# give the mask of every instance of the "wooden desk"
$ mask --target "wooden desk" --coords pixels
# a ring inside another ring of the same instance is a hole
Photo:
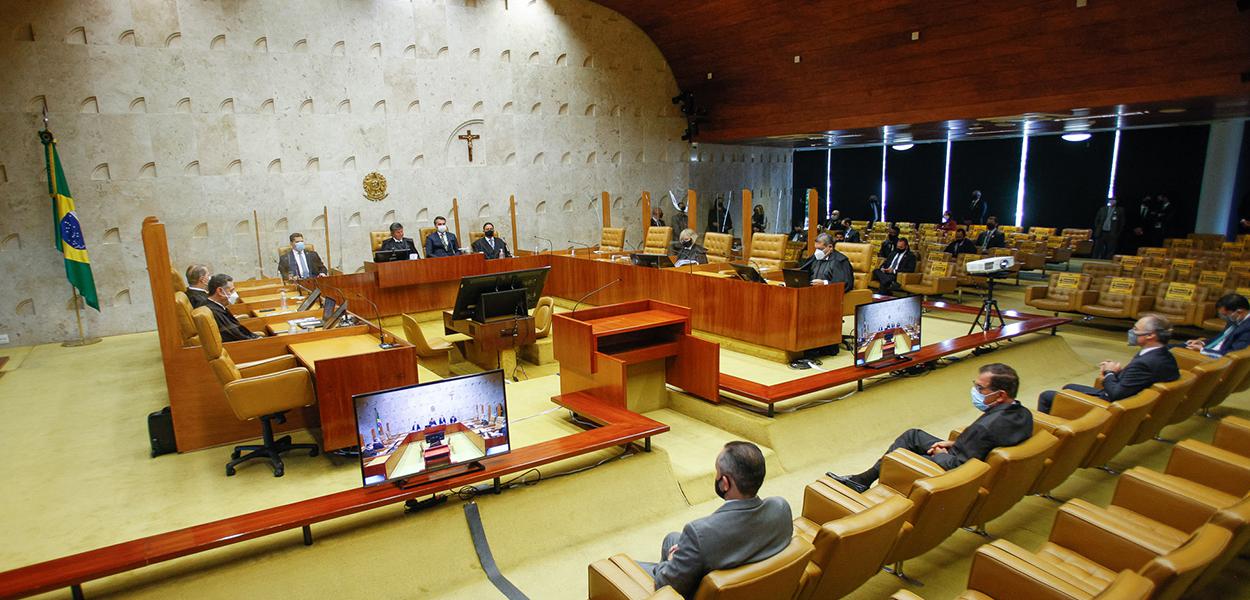
[[[418,383],[415,348],[408,345],[389,349],[381,349],[376,335],[358,334],[349,336],[289,344],[288,349],[315,377],[323,449],[327,451],[358,445],[358,440],[352,395],[378,391]]]
[[[485,255],[474,253],[454,256],[388,262],[382,263],[364,262],[365,272],[374,275],[380,288],[389,288],[441,282],[458,282],[463,275],[485,273]]]
[[[443,313],[445,334],[460,334],[470,337],[471,341],[455,342],[461,353],[473,363],[486,370],[501,368],[505,371],[505,375],[509,375],[516,369],[516,351],[519,347],[535,343],[536,333],[532,316],[514,319],[500,319],[484,323],[472,320],[456,320],[452,318],[452,311],[448,310]]]

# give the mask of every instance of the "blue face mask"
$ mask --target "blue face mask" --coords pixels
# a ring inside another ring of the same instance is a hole
[[[299,252],[303,252],[305,249],[305,242],[301,241],[295,243],[294,248],[295,250]]]
[[[1134,330],[1129,330],[1127,333],[1127,342],[1129,346],[1138,346],[1138,333]]]
[[[979,411],[984,412],[989,409],[985,402],[987,396],[978,391],[975,384],[970,390],[972,405]]]

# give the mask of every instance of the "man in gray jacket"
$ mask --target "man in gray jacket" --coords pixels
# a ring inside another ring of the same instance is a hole
[[[793,534],[792,514],[789,504],[780,497],[760,498],[756,495],[765,477],[765,460],[759,448],[750,442],[737,441],[727,443],[716,459],[715,491],[726,502],[712,514],[688,523],[680,534],[675,532],[666,535],[662,545],[662,562],[639,564],[652,573],[657,590],[669,584],[686,599],[694,596],[704,575],[712,571],[732,568],[766,559],[782,551],[789,545]]]

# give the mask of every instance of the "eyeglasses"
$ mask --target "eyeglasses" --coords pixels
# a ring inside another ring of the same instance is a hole
[[[986,386],[982,386],[984,385],[979,384],[977,380],[973,380],[972,383],[973,387],[980,391],[985,390],[990,392],[995,391]]]

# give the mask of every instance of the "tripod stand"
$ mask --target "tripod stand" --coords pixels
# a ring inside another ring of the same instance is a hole
[[[993,327],[993,319],[997,318],[999,328],[1005,326],[1005,321],[994,295],[994,286],[997,278],[1002,278],[994,274],[988,274],[986,277],[988,291],[983,301],[981,308],[969,329],[969,335],[979,327],[986,333]]]

